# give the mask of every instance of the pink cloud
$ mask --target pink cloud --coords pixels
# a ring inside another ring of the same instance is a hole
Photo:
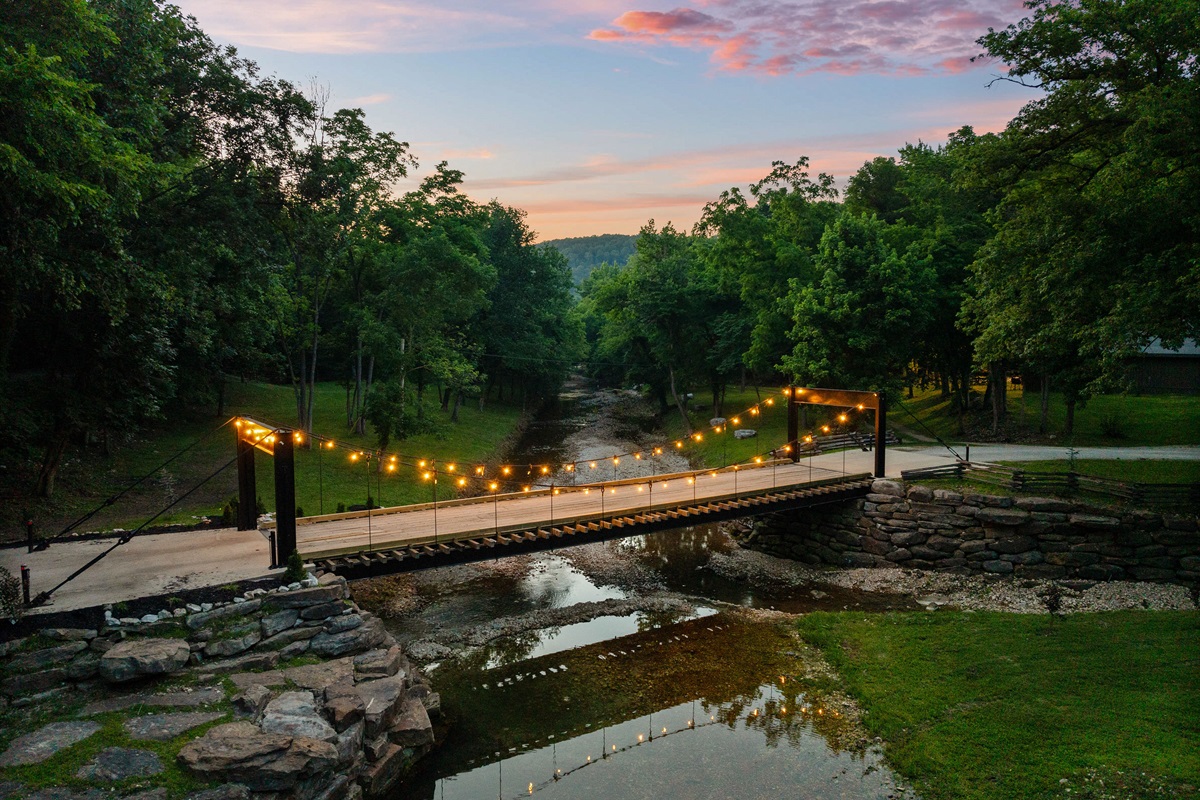
[[[968,60],[980,50],[974,41],[990,28],[1002,28],[1023,16],[1022,0],[801,0],[699,0],[705,11],[682,7],[666,12],[629,10],[614,19],[609,26],[593,30],[588,37],[596,41],[677,47],[708,52],[711,62],[721,71],[778,75],[822,72],[849,75],[864,73],[898,75],[960,72],[977,67]]]

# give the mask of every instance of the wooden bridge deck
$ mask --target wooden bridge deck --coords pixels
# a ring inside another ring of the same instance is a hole
[[[663,529],[838,501],[866,494],[871,482],[870,474],[846,474],[805,464],[784,461],[746,467],[634,478],[611,482],[538,489],[525,493],[459,499],[439,503],[304,518],[297,526],[298,549],[306,559],[327,570],[354,577],[422,569],[641,534]]]

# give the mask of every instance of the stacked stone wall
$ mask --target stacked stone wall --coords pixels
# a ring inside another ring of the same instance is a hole
[[[751,548],[813,564],[865,567],[893,565],[966,574],[992,573],[1041,578],[1124,579],[1200,584],[1200,537],[1196,517],[1107,508],[1064,499],[968,494],[887,480],[876,480],[866,498],[848,503],[774,514],[759,519],[743,542]]]
[[[202,725],[223,721],[185,744],[176,756],[180,767],[203,781],[224,785],[214,797],[326,800],[383,797],[435,741],[430,716],[440,713],[440,699],[378,618],[357,607],[343,578],[328,575],[272,590],[256,589],[225,603],[193,605],[136,618],[106,617],[101,629],[45,629],[35,636],[0,644],[0,706],[49,708],[72,705],[79,697],[96,699],[81,711],[83,717],[117,711],[134,715],[125,723],[132,737],[156,738],[154,726],[171,728],[169,738]],[[101,728],[92,722],[55,722],[17,737],[0,756],[0,784],[6,767],[39,761],[56,752],[46,744],[62,739],[54,726],[80,728],[80,742]],[[154,691],[157,680],[190,674],[197,688],[165,693]],[[156,716],[136,716],[145,706],[174,712]],[[179,714],[178,708],[199,709]]]

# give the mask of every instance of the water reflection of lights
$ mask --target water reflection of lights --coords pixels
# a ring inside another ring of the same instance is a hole
[[[650,734],[636,733],[636,740],[624,745],[608,742],[609,726],[600,727],[602,742],[598,759],[587,753],[583,761],[573,767],[565,769],[557,766],[557,743],[554,735],[549,736],[553,758],[552,775],[541,781],[529,781],[524,791],[514,797],[530,796],[594,764],[609,760],[640,747],[644,747],[666,738],[715,726],[733,727],[738,721],[750,726],[760,727],[774,718],[785,725],[796,724],[783,718],[789,713],[787,707],[781,704],[782,697],[763,698],[758,698],[766,701],[763,707],[753,707],[743,713],[735,713],[735,709],[744,708],[744,704],[737,702],[719,705],[710,709],[709,721],[697,723],[695,715],[696,701],[692,701],[691,717],[674,729],[662,725],[655,734],[652,720],[654,713],[650,714]],[[798,720],[806,716],[814,720],[818,717],[838,718],[842,715],[836,710],[814,705],[799,705],[793,711],[792,720]],[[497,762],[501,784],[499,797],[503,798],[503,759]],[[518,747],[509,748],[509,753],[529,749],[529,742]],[[579,731],[575,736],[598,732],[592,729]],[[570,736],[575,732],[562,731],[559,738]],[[762,687],[770,692],[776,688],[769,683]],[[444,790],[446,777],[438,780]],[[786,683],[782,676],[779,683]]]

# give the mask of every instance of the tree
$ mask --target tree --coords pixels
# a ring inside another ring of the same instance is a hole
[[[771,173],[750,187],[750,199],[735,187],[722,193],[716,202],[707,205],[694,232],[711,240],[699,253],[712,270],[721,292],[735,292],[741,302],[738,327],[750,328],[742,363],[761,374],[770,375],[790,346],[786,336],[790,325],[790,311],[783,302],[790,281],[810,282],[814,276],[812,257],[825,227],[839,212],[832,176],[822,173],[812,180],[807,157],[801,157],[795,164],[773,161]]]
[[[272,305],[277,311],[276,327],[295,392],[298,425],[311,434],[318,352],[322,333],[322,315],[329,297],[357,250],[376,235],[374,220],[387,201],[391,186],[417,164],[405,142],[397,141],[391,132],[376,133],[366,124],[362,109],[339,109],[331,117],[317,116],[309,132],[309,143],[286,165],[291,177],[283,184],[277,227],[287,258]]]
[[[984,358],[998,351],[1002,329],[1018,339],[1004,346],[1010,352],[1038,354],[1038,367],[1063,378],[1070,372],[1069,408],[1092,392],[1124,385],[1128,358],[1155,337],[1174,345],[1200,328],[1200,148],[1200,34],[1195,3],[1142,0],[1034,0],[1029,17],[1002,31],[991,31],[979,40],[989,56],[1008,64],[1006,79],[1039,89],[1045,94],[1027,104],[999,138],[972,149],[974,180],[1002,195],[992,219],[998,234],[971,267],[979,296],[973,311]],[[1008,302],[1012,308],[1037,311],[1036,326],[1023,331],[1004,309],[1015,282],[1022,295]]]
[[[847,212],[824,232],[815,262],[820,276],[811,286],[794,281],[789,299],[794,309],[793,350],[779,365],[797,381],[852,389],[897,391],[902,383],[903,369],[914,356],[929,317],[934,274],[928,262],[911,251],[899,256],[884,240],[885,224],[875,216],[861,217]]]

